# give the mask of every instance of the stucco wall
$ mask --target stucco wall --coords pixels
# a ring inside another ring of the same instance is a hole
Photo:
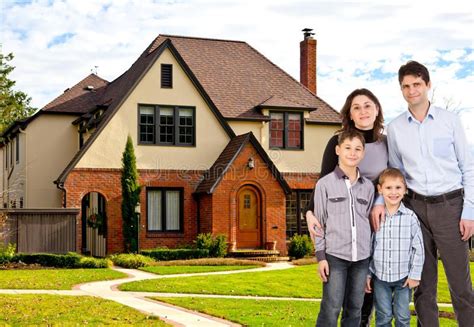
[[[208,169],[212,164],[229,141],[229,138],[214,115],[169,50],[165,50],[116,113],[107,126],[101,133],[78,163],[76,168],[120,168],[122,155],[128,133],[134,141],[138,169]],[[196,147],[173,146],[137,145],[137,130],[138,104],[152,104],[190,106],[196,107]],[[162,63],[173,65],[173,89],[160,88],[160,67]]]
[[[53,182],[57,179],[78,150],[78,135],[77,128],[70,123],[78,117],[65,115],[53,115],[49,114],[40,116],[31,122],[26,129],[26,162],[26,190],[25,207],[36,208],[43,208],[62,207],[62,193]]]

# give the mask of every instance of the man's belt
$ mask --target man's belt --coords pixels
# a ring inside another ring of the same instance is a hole
[[[416,200],[423,201],[429,203],[438,203],[457,198],[458,197],[463,196],[464,192],[463,189],[460,189],[448,192],[440,195],[434,196],[426,196],[415,192],[410,189],[409,188],[406,196],[409,198]]]

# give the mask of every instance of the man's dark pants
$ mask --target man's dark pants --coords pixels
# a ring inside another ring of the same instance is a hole
[[[429,327],[439,326],[437,299],[438,270],[437,250],[439,252],[446,274],[454,310],[460,327],[474,327],[474,296],[470,274],[468,246],[468,242],[462,241],[459,226],[463,205],[463,197],[461,195],[453,199],[445,199],[439,202],[427,201],[405,197],[404,203],[416,213],[420,222],[423,236],[425,251],[425,259],[420,284],[414,294],[415,306],[418,318],[418,326]]]

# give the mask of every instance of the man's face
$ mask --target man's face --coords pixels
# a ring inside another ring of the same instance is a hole
[[[408,103],[409,107],[418,105],[424,103],[428,100],[428,93],[431,87],[431,83],[426,84],[424,80],[420,77],[411,75],[404,76],[400,86],[403,96]]]

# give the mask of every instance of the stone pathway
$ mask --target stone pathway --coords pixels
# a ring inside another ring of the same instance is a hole
[[[208,327],[239,326],[238,324],[197,312],[171,305],[147,299],[147,297],[191,297],[214,298],[250,299],[269,300],[282,300],[319,302],[320,299],[272,297],[238,296],[226,295],[166,293],[150,292],[123,292],[118,290],[119,285],[125,283],[150,279],[157,279],[206,275],[231,274],[261,271],[288,269],[295,266],[286,262],[279,262],[277,263],[270,263],[265,267],[243,270],[184,274],[172,275],[157,275],[134,269],[127,269],[114,267],[113,269],[124,273],[129,277],[115,280],[94,282],[78,285],[72,290],[0,290],[0,294],[46,294],[80,296],[95,296],[114,301],[148,314],[157,316],[173,326]],[[441,307],[452,307],[452,304],[437,304]]]

